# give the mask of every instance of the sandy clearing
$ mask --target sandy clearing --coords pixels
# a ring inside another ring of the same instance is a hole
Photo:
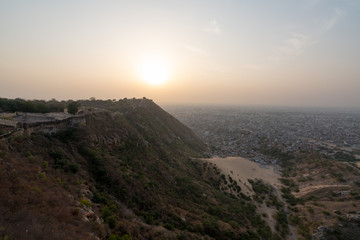
[[[273,166],[263,165],[260,166],[256,163],[248,159],[240,157],[229,157],[225,158],[211,158],[205,159],[207,158],[201,159],[214,164],[220,169],[221,169],[224,174],[229,175],[234,179],[242,183],[242,185],[249,186],[248,179],[261,179],[266,182],[276,187],[280,187],[280,183],[278,179],[281,176],[275,171]],[[246,193],[249,194],[249,192]]]
[[[223,174],[230,175],[234,180],[238,181],[238,185],[242,187],[242,192],[247,195],[253,195],[251,185],[248,181],[248,179],[261,179],[265,182],[275,187],[277,197],[286,205],[280,194],[280,190],[281,185],[278,179],[281,175],[274,168],[273,166],[265,165],[260,165],[248,159],[240,157],[229,157],[225,158],[219,158],[201,159],[214,164],[220,169]],[[274,216],[277,211],[276,209],[266,207],[263,203],[261,206],[258,206],[258,213],[260,214],[264,213],[268,216],[264,219],[274,232],[275,228],[276,221],[274,218]],[[296,239],[294,231],[291,227],[290,229],[291,234],[290,234],[288,239]]]

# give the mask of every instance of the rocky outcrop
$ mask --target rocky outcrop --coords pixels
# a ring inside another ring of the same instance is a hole
[[[317,229],[316,233],[313,236],[314,239],[319,240],[338,240],[342,239],[355,240],[359,239],[360,233],[360,216],[352,216],[347,219],[342,221],[334,226],[330,227],[321,226]]]

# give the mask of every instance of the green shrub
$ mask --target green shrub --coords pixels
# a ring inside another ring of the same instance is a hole
[[[73,213],[71,214],[75,216],[79,215],[80,211],[80,209],[78,208],[73,208],[75,209],[72,209],[71,213]]]
[[[312,207],[308,207],[308,209],[309,213],[313,214],[314,212],[313,208]]]
[[[92,198],[92,202],[97,203],[105,203],[105,205],[108,201],[108,200],[104,193],[102,192],[97,192],[95,193],[94,193]]]
[[[163,227],[164,227],[169,230],[173,230],[175,228],[173,224],[171,223],[167,223],[169,222],[165,223],[164,222]]]
[[[71,162],[67,164],[67,166],[70,171],[70,172],[74,173],[78,172],[79,168],[80,167],[76,164]]]
[[[44,172],[40,172],[39,175],[38,175],[41,180],[46,181],[47,180],[46,173]]]
[[[57,150],[49,152],[49,155],[55,160],[59,160],[64,158],[65,156],[64,152],[60,150]]]
[[[289,218],[290,223],[293,225],[298,225],[301,221],[299,217],[294,215],[291,215]]]
[[[330,213],[327,211],[322,211],[323,214],[327,216],[330,216]]]
[[[90,202],[86,199],[82,199],[81,201],[80,199],[80,204],[83,206],[88,207],[92,207],[92,203]]]
[[[212,237],[218,237],[220,233],[219,229],[219,225],[216,219],[209,219],[203,222],[204,230],[205,233]]]
[[[125,234],[121,236],[120,236],[116,234],[111,234],[109,238],[106,240],[132,240],[131,236],[127,234]]]
[[[107,206],[105,206],[102,211],[102,218],[105,220],[112,215],[113,215],[113,211]]]
[[[105,222],[108,224],[111,229],[114,229],[116,225],[117,221],[117,218],[115,216],[111,216],[107,218]]]
[[[76,114],[78,112],[79,104],[78,102],[72,101],[67,105],[67,107],[68,113],[72,114]]]
[[[309,227],[307,224],[301,223],[299,224],[297,229],[300,234],[307,240],[311,240],[312,238]]]
[[[46,169],[47,169],[48,165],[48,161],[44,161],[42,165],[43,168]]]
[[[25,154],[24,153],[25,157],[30,158],[28,157],[32,156],[32,153],[29,151],[28,150]]]
[[[5,235],[6,236],[1,236],[0,234],[0,240],[9,240],[9,237]]]

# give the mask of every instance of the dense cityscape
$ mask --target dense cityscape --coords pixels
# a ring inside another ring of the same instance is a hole
[[[310,109],[303,109],[291,110],[283,108],[245,108],[187,107],[173,107],[168,109],[173,115],[188,126],[204,139],[212,151],[211,154],[215,156],[240,156],[249,158],[260,163],[276,163],[276,158],[263,154],[264,150],[275,149],[284,153],[291,153],[297,151],[315,151],[331,158],[354,161],[359,157],[360,141],[360,113],[355,111],[345,111]]]

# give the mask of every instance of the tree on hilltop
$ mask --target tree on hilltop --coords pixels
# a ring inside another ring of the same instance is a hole
[[[74,101],[71,101],[68,105],[67,107],[68,113],[72,114],[76,114],[78,111],[79,106],[78,102]]]

